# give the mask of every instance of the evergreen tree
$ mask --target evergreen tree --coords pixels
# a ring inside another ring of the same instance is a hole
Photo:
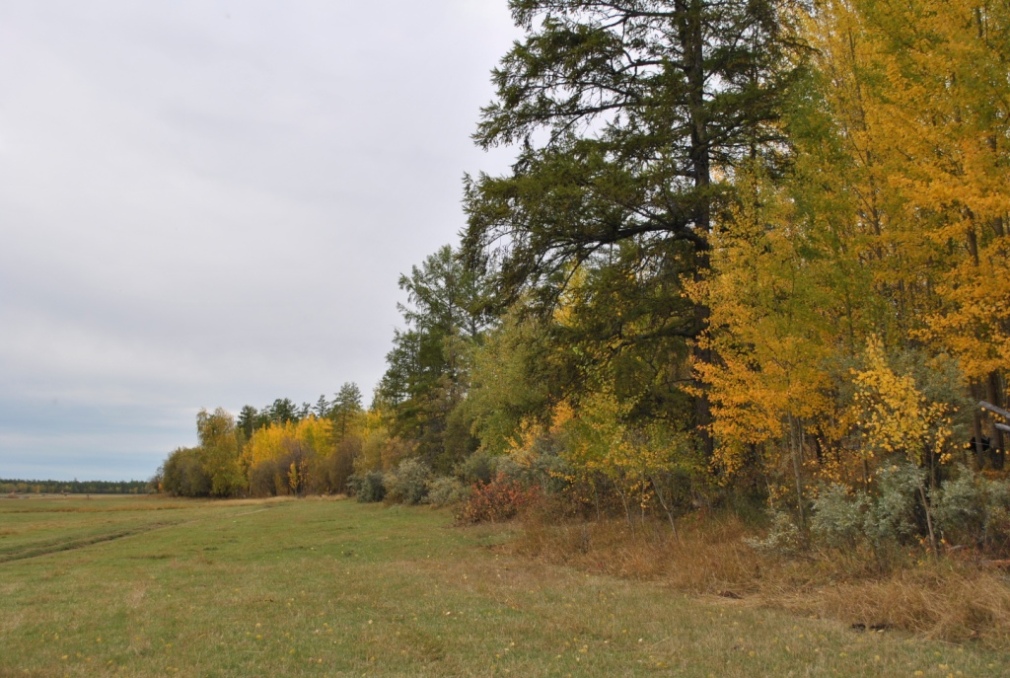
[[[410,275],[400,276],[400,287],[408,292],[408,304],[398,306],[407,324],[407,330],[396,330],[393,348],[387,356],[388,368],[380,383],[377,397],[393,411],[393,434],[416,443],[418,454],[426,461],[441,470],[448,470],[455,458],[470,450],[472,440],[467,426],[456,426],[455,434],[450,437],[457,442],[446,456],[446,434],[451,414],[464,397],[467,381],[469,347],[476,343],[486,325],[486,316],[481,309],[484,287],[482,278],[466,268],[448,244],[426,259],[420,267],[413,267]]]
[[[776,170],[784,145],[777,123],[780,97],[788,85],[792,69],[781,7],[768,0],[611,0],[511,0],[512,14],[527,36],[515,44],[493,75],[498,97],[483,110],[475,139],[481,147],[519,144],[518,157],[509,175],[465,180],[468,225],[462,246],[470,266],[492,269],[499,308],[517,303],[549,314],[576,282],[582,289],[571,299],[576,320],[561,340],[592,342],[597,361],[621,358],[627,350],[671,361],[706,325],[707,309],[686,300],[681,283],[707,268],[713,217],[731,200],[734,169],[744,160],[759,160]],[[675,382],[682,376],[653,368],[642,379]]]
[[[334,433],[338,442],[344,439],[351,430],[355,419],[363,413],[362,396],[361,391],[354,382],[346,382],[341,387],[335,397],[329,412],[329,416],[334,422]]]

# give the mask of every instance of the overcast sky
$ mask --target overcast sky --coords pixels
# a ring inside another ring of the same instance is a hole
[[[484,154],[469,141],[481,107],[491,99],[490,71],[517,36],[504,0],[393,0],[377,4],[339,0],[13,0],[0,3],[0,478],[147,479],[175,446],[196,444],[195,416],[199,408],[263,406],[280,397],[312,402],[354,380],[369,401],[399,323],[397,277],[444,243],[455,243],[465,220],[460,207],[462,174],[507,167],[507,153]]]

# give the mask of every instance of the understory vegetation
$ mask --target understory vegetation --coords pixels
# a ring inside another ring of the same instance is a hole
[[[1006,590],[1000,568],[1010,563],[1010,492],[1007,481],[1007,370],[1010,365],[1010,193],[1006,190],[1010,153],[1010,8],[968,0],[939,3],[857,0],[847,2],[510,0],[513,17],[524,33],[493,73],[497,96],[482,112],[474,138],[480,147],[511,146],[517,154],[510,173],[465,178],[464,205],[468,221],[458,246],[446,245],[401,277],[403,328],[395,332],[384,376],[367,408],[353,383],[313,406],[281,400],[262,410],[200,412],[199,447],[172,452],[154,482],[170,495],[227,497],[350,493],[363,502],[451,505],[460,524],[525,518],[529,553],[582,561],[598,570],[684,579],[687,588],[715,592],[793,590],[798,610],[808,611],[804,591],[834,582],[836,602],[821,596],[819,606],[881,599],[886,605],[860,622],[894,624],[954,638],[1006,633]],[[721,554],[692,569],[670,555],[684,550]]]

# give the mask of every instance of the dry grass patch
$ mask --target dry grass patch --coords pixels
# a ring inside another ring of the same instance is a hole
[[[903,570],[881,580],[846,583],[822,589],[816,600],[802,601],[801,610],[808,611],[815,603],[823,615],[851,620],[857,624],[884,626],[890,625],[919,632],[931,638],[960,642],[979,639],[994,647],[1005,647],[1010,638],[1010,590],[1005,576],[965,566],[954,567],[938,564]]]
[[[557,524],[535,514],[527,517],[517,539],[500,547],[511,553],[547,563],[568,565],[586,571],[633,579],[660,581],[676,590],[731,600],[734,604],[785,610],[795,614],[837,620],[850,625],[855,630],[902,630],[949,642],[981,641],[987,647],[1005,647],[1010,638],[1010,580],[1005,573],[965,561],[906,558],[884,573],[878,563],[849,554],[815,554],[783,559],[760,554],[744,542],[755,533],[734,517],[707,518],[696,516],[684,521],[676,538],[662,522],[632,526],[622,520]]]
[[[676,538],[665,524],[657,523],[633,526],[622,520],[557,524],[535,514],[525,521],[517,539],[504,547],[509,551],[546,562],[570,565],[586,570],[628,578],[648,580],[662,578],[678,589],[695,593],[718,593],[728,588],[751,593],[756,591],[766,563],[742,541],[749,533],[740,521],[732,518],[704,521],[693,519],[683,523]]]

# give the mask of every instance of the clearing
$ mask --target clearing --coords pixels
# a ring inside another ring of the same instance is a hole
[[[689,598],[659,584],[621,580],[533,562],[501,553],[494,545],[510,538],[508,528],[453,528],[447,512],[323,499],[211,502],[142,498],[71,498],[0,500],[0,677],[27,676],[579,676],[1005,676],[1010,668],[1010,656],[892,633],[857,633],[841,623],[794,617],[720,598]]]

